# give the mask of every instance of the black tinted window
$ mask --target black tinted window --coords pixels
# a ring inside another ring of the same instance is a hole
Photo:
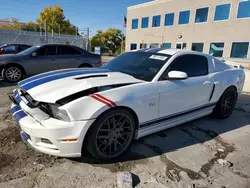
[[[22,51],[27,49],[31,46],[21,45],[19,47],[19,51]]]
[[[207,58],[203,56],[195,55],[184,55],[179,57],[175,60],[174,60],[168,68],[166,73],[170,72],[171,71],[181,71],[187,73],[188,77],[202,76],[208,74],[208,65]]]
[[[56,53],[56,46],[47,46],[43,47],[38,50],[37,51],[38,55],[42,56],[47,55],[55,55]]]
[[[16,46],[14,45],[8,45],[10,46],[3,47],[4,51],[8,53],[12,53],[16,51]]]
[[[58,54],[63,55],[77,55],[81,54],[79,51],[72,47],[68,46],[58,46]]]

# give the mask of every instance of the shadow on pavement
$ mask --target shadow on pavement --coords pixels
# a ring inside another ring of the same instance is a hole
[[[146,159],[151,157],[160,156],[170,152],[176,151],[182,148],[198,144],[203,144],[208,141],[213,140],[223,147],[225,151],[217,153],[216,152],[214,161],[209,161],[213,163],[219,158],[225,158],[229,152],[230,153],[234,151],[234,144],[228,141],[223,139],[220,135],[234,130],[239,129],[250,124],[250,111],[246,111],[244,107],[248,107],[250,109],[250,95],[243,94],[239,98],[236,108],[232,115],[227,119],[223,120],[214,118],[210,116],[205,117],[173,128],[168,129],[158,133],[133,141],[131,146],[129,150],[121,157],[115,160],[105,164],[92,159],[88,154],[81,159],[74,159],[74,161],[100,165],[104,167],[110,168],[115,171],[125,170],[123,166],[119,167],[120,162],[124,162],[141,163],[137,160]],[[211,164],[208,163],[202,167],[203,172],[208,172]],[[114,164],[119,165],[114,167],[105,166],[109,164]],[[169,162],[171,166],[171,161],[169,161]]]
[[[18,83],[13,83],[7,82],[3,80],[0,80],[0,87],[5,87],[16,86],[17,84]]]

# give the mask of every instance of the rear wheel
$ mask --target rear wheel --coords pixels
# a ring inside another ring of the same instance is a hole
[[[3,71],[3,75],[5,80],[11,82],[16,82],[20,81],[23,77],[23,72],[21,68],[17,66],[12,66],[5,68]]]
[[[133,117],[127,110],[121,109],[116,109],[103,114],[99,117],[92,126],[92,128],[87,138],[87,149],[90,154],[95,158],[104,161],[111,160],[119,156],[125,152],[128,148],[132,141],[134,135],[135,129],[135,121]]]
[[[223,119],[228,118],[232,113],[235,107],[235,105],[237,101],[237,90],[233,87],[229,87],[228,89],[224,91],[224,92],[220,98],[213,112],[213,115],[218,118]]]

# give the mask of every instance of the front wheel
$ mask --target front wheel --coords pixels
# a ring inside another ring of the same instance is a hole
[[[227,89],[226,89],[220,98],[213,112],[213,115],[218,118],[222,119],[226,119],[227,118],[231,115],[235,107],[235,105],[237,101],[237,92],[235,88],[231,87]]]
[[[89,135],[87,135],[87,149],[90,154],[95,158],[104,161],[111,160],[121,155],[127,150],[131,143],[134,135],[135,129],[135,121],[131,113],[126,110],[122,109],[115,109],[106,113],[105,113],[98,118],[92,126]]]
[[[20,81],[23,77],[23,71],[17,66],[12,66],[5,68],[3,71],[3,75],[5,80],[9,82],[16,82]]]

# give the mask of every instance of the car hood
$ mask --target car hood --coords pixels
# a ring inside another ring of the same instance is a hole
[[[21,57],[23,57],[23,55],[15,54],[3,54],[5,55],[0,55],[0,62],[6,63],[4,62],[8,61],[13,61],[19,59]]]
[[[119,84],[127,84],[131,83],[144,82],[141,80],[139,80],[127,74],[122,73],[113,71],[106,69],[96,69],[88,68],[78,69],[67,69],[50,72],[45,73],[35,76],[29,78],[22,81],[18,83],[19,87],[24,91],[28,92],[34,100],[42,102],[53,103],[59,100],[68,96],[91,88],[103,86],[107,86]]]

